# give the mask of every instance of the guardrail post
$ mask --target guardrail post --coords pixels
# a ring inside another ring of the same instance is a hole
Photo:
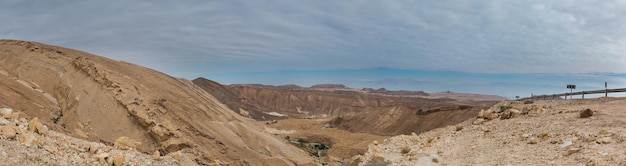
[[[584,99],[585,91],[582,91],[582,99]]]

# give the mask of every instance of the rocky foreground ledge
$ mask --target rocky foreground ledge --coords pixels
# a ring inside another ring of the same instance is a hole
[[[626,127],[626,98],[602,98],[601,99],[523,102],[513,102],[509,101],[501,102],[489,109],[481,111],[476,118],[470,119],[458,125],[433,130],[421,134],[403,135],[390,138],[380,143],[376,142],[370,144],[368,150],[364,155],[352,158],[361,165],[626,165]]]
[[[118,166],[125,165],[195,165],[195,163],[181,153],[177,152],[163,156],[157,151],[151,155],[138,152],[135,148],[140,143],[132,140],[127,137],[119,137],[113,146],[106,145],[102,143],[91,142],[75,138],[50,130],[40,122],[38,118],[27,119],[25,114],[8,108],[0,108],[0,127],[1,131],[0,140],[0,162],[4,165],[114,165]]]

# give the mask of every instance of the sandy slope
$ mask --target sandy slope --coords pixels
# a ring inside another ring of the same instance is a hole
[[[32,42],[9,40],[0,40],[0,94],[0,107],[8,107],[23,111],[28,115],[38,117],[51,129],[89,140],[109,144],[113,143],[117,137],[126,136],[143,143],[137,149],[148,154],[158,150],[164,154],[181,151],[200,164],[228,163],[233,165],[256,164],[304,164],[314,162],[305,152],[293,147],[255,127],[249,119],[243,118],[226,107],[211,95],[194,85],[191,81],[174,78],[156,71],[124,62],[120,62],[79,51]]]
[[[501,118],[508,112],[496,113],[492,120],[488,120],[491,113],[485,113],[479,119],[488,119],[480,125],[480,120],[471,119],[453,127],[436,129],[419,135],[407,135],[392,137],[379,144],[370,144],[367,153],[358,159],[362,165],[381,164],[385,163],[395,165],[622,165],[626,164],[626,142],[624,144],[626,119],[626,98],[604,98],[602,99],[547,101],[537,101],[532,104],[502,102],[489,109],[494,112],[498,112],[500,105],[509,105],[514,108],[508,111],[513,113],[511,119]],[[588,108],[594,111],[594,115],[588,118],[581,118],[579,113]]]

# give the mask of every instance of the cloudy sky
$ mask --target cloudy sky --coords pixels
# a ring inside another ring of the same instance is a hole
[[[357,88],[363,87],[416,90],[431,92],[446,91],[495,94],[511,98],[517,95],[564,93],[566,84],[577,84],[580,90],[604,89],[604,81],[609,81],[609,88],[626,88],[626,4],[624,0],[521,0],[383,1],[346,1],[326,0],[310,1],[282,0],[278,1],[246,0],[124,1],[120,0],[98,1],[62,1],[2,0],[0,4],[0,38],[27,40],[77,49],[118,60],[126,61],[155,69],[174,76],[190,79],[203,77],[227,84],[239,83],[294,84],[305,86],[321,83],[340,83]]]

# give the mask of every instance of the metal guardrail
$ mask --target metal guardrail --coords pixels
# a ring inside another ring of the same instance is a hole
[[[534,96],[518,99],[518,101],[531,99],[532,100],[553,100],[557,98],[557,97],[566,96],[564,97],[578,95],[582,95],[582,99],[584,99],[584,95],[587,94],[605,94],[605,97],[609,96],[608,95],[608,93],[625,92],[626,92],[626,88],[622,88],[618,89],[606,89],[602,90],[586,91],[574,92],[570,93],[566,93],[547,95],[532,95]]]

